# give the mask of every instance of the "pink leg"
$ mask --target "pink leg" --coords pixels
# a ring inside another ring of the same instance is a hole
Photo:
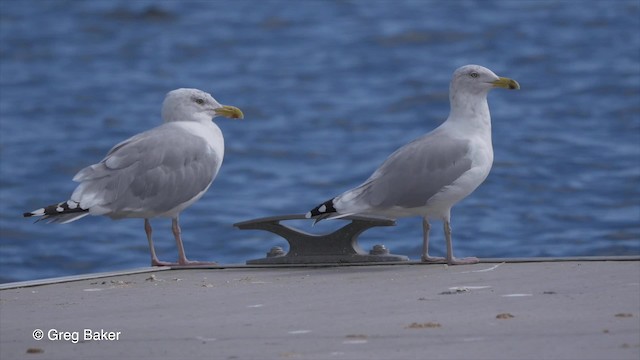
[[[151,255],[151,265],[154,266],[166,266],[171,265],[170,263],[166,262],[159,261],[155,252],[155,250],[152,238],[152,228],[148,219],[144,219],[144,226],[148,241]]]
[[[447,247],[447,263],[450,265],[474,264],[479,262],[478,258],[473,257],[469,257],[460,259],[458,259],[453,256],[452,243],[451,230],[450,223],[449,219],[444,219],[444,230]]]
[[[423,248],[421,260],[422,262],[433,263],[444,263],[446,258],[440,257],[433,257],[428,255],[430,225],[427,217],[424,217],[422,222],[423,226]]]
[[[207,262],[191,261],[187,259],[185,253],[183,243],[181,237],[181,229],[180,229],[178,217],[172,218],[172,231],[175,238],[178,251],[179,258],[177,264],[171,264],[174,265],[184,266],[197,265],[216,265],[216,262]]]

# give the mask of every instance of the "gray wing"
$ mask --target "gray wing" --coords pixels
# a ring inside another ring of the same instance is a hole
[[[361,186],[349,191],[342,196],[352,197],[354,202],[375,209],[384,209],[393,207],[412,208],[424,206],[430,198],[452,183],[471,168],[471,159],[467,156],[469,149],[469,142],[465,140],[452,138],[438,129],[402,147],[392,154]]]
[[[213,180],[220,166],[221,156],[215,155],[204,139],[193,135],[172,123],[168,123],[139,134],[114,146],[100,163],[88,167],[80,171],[73,179],[81,183],[70,198],[80,203],[83,208],[101,207],[103,214],[115,217],[120,217],[136,213],[160,214],[188,201],[207,188]]]

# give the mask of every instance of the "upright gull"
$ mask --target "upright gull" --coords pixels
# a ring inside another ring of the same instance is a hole
[[[453,255],[450,220],[450,211],[452,206],[473,192],[488,176],[493,162],[493,153],[491,137],[491,121],[487,98],[488,92],[495,87],[519,90],[519,84],[514,80],[498,76],[488,69],[477,65],[466,65],[454,71],[450,86],[450,114],[446,121],[432,131],[395,151],[363,184],[319,205],[306,214],[306,218],[314,218],[318,221],[327,218],[338,218],[354,214],[383,216],[392,218],[420,216],[423,220],[423,241],[422,262],[443,262],[444,258],[431,257],[428,253],[429,232],[430,228],[429,217],[443,220],[447,250],[446,263],[451,264],[467,264],[479,262],[477,258],[456,259]]]
[[[50,222],[69,223],[90,214],[107,216],[113,219],[132,218],[143,218],[153,266],[208,264],[202,262],[190,261],[186,258],[179,223],[179,213],[203,196],[214,180],[222,164],[224,153],[224,141],[221,129],[210,120],[218,116],[242,119],[244,114],[237,107],[220,105],[210,94],[200,90],[183,88],[171,91],[167,94],[162,107],[163,124],[134,136],[114,146],[102,161],[83,169],[72,179],[79,183],[69,200],[26,213],[25,217],[40,216]],[[156,255],[152,238],[152,230],[149,219],[155,217],[167,217],[172,219],[172,230],[178,249],[178,263],[161,262]]]

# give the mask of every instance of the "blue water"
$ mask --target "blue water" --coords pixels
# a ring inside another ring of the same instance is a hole
[[[242,107],[246,117],[243,121],[218,120],[226,139],[226,157],[218,178],[206,195],[181,216],[187,254],[194,259],[236,263],[263,256],[270,247],[287,243],[265,233],[236,230],[231,224],[258,217],[302,212],[364,180],[394,149],[436,127],[448,115],[448,83],[454,68],[477,62],[521,83],[522,91],[495,90],[490,94],[495,154],[494,168],[484,185],[453,209],[454,247],[458,256],[505,257],[605,255],[640,255],[640,3],[636,1],[240,1],[0,1],[0,282],[14,281],[147,266],[150,261],[142,221],[89,217],[68,225],[35,224],[21,217],[22,212],[67,199],[76,184],[70,180],[78,170],[100,160],[113,144],[160,123],[159,107],[167,90],[191,86],[211,92],[220,102]],[[373,230],[362,235],[363,248],[382,242],[394,252],[419,259],[421,247],[420,219],[401,219],[396,227]],[[162,260],[176,260],[176,251],[167,220],[153,221],[157,249]],[[434,222],[432,255],[444,254],[441,225]],[[316,232],[336,226],[319,224]]]

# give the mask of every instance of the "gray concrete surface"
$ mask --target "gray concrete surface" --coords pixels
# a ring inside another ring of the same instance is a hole
[[[49,284],[21,284],[17,287],[6,284],[0,292],[0,359],[385,359],[640,359],[640,261],[571,261],[508,263],[489,263],[452,267],[441,265],[399,265],[316,267],[197,269],[151,271],[144,268],[133,274],[123,273]],[[93,333],[103,331],[103,340],[84,340],[84,328]],[[49,340],[56,332],[69,332],[70,340]],[[33,340],[35,329],[43,330],[44,340]],[[118,340],[107,340],[111,331]]]

